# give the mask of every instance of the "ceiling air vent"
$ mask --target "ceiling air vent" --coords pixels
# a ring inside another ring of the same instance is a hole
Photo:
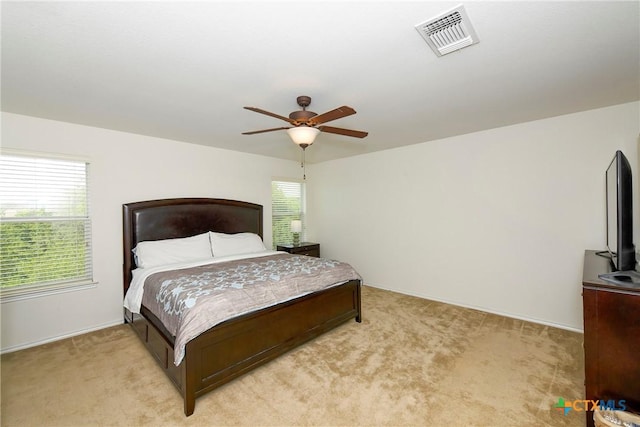
[[[438,56],[442,56],[473,44],[478,43],[478,38],[471,24],[463,6],[461,5],[436,17],[417,25],[416,29],[435,53]]]

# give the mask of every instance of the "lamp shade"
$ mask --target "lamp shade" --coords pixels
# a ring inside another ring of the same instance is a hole
[[[287,132],[295,144],[300,145],[309,146],[313,143],[320,130],[316,128],[307,126],[298,126],[287,129]]]
[[[291,223],[291,232],[294,233],[300,233],[302,230],[302,224],[301,220],[292,220]]]

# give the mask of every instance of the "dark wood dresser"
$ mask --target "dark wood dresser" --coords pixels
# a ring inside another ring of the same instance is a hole
[[[278,245],[277,248],[278,251],[284,251],[293,254],[310,256],[315,257],[320,257],[320,245],[317,243],[307,242],[303,242],[298,245]]]
[[[587,250],[584,257],[583,278],[584,351],[585,355],[585,378],[586,400],[616,401],[625,400],[628,411],[640,413],[640,285],[631,283],[627,285],[616,285],[599,279],[598,274],[612,272],[611,260],[597,255],[597,251]],[[593,426],[593,412],[588,412],[587,417],[587,426]]]

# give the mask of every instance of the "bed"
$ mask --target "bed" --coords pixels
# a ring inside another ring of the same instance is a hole
[[[196,398],[312,339],[352,319],[361,322],[361,280],[351,279],[343,283],[235,317],[217,324],[186,343],[183,357],[176,367],[173,356],[176,352],[176,337],[145,304],[136,312],[124,309],[125,322],[131,325],[146,347],[183,396],[185,416],[193,415]],[[211,232],[231,234],[254,233],[263,238],[263,209],[261,205],[241,201],[201,198],[181,198],[136,202],[123,205],[123,279],[125,296],[131,285],[136,262],[133,250],[141,242],[185,238]]]

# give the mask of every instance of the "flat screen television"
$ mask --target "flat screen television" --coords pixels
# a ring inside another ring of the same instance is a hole
[[[626,271],[635,270],[635,250],[633,242],[633,206],[632,183],[632,173],[630,165],[624,154],[618,150],[606,171],[606,212],[607,234],[607,249],[611,257],[614,269],[618,271]]]

